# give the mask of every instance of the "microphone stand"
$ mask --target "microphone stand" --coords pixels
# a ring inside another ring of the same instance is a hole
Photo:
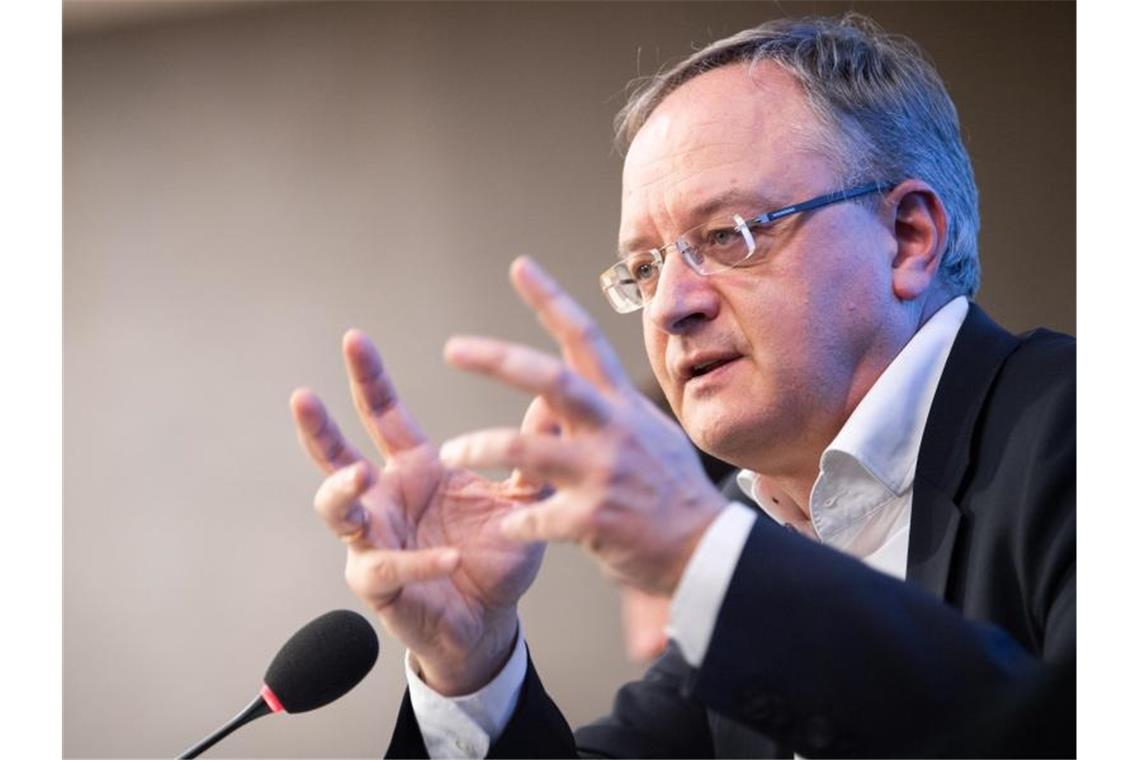
[[[189,758],[195,758],[234,731],[244,725],[260,717],[271,714],[273,711],[260,694],[244,709],[226,724],[209,736],[187,750],[178,759],[183,760]]]

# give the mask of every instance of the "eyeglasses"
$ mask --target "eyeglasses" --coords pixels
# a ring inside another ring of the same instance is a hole
[[[642,252],[633,253],[603,272],[600,278],[601,288],[611,306],[619,313],[631,313],[641,308],[653,298],[666,252],[674,248],[687,265],[698,274],[705,276],[738,267],[753,259],[760,247],[757,241],[758,233],[786,217],[876,192],[887,191],[894,185],[880,181],[823,195],[746,220],[739,215],[716,218],[685,232],[672,244]]]

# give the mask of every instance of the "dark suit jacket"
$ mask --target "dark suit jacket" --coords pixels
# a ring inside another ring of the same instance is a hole
[[[1076,636],[1075,461],[1075,340],[1043,329],[1015,338],[971,304],[936,390],[917,461],[905,583],[877,572],[858,561],[786,530],[765,518],[756,520],[727,591],[704,662],[694,670],[672,645],[640,681],[622,687],[608,716],[572,734],[530,665],[516,711],[489,756],[755,757],[788,755],[879,756],[936,752],[949,745],[958,754],[988,754],[994,745],[970,745],[970,721],[980,706],[1043,680],[1044,662],[1073,663]],[[427,756],[409,702],[405,698],[388,756]],[[1034,712],[1026,710],[1028,722],[1008,729],[1032,733]],[[1075,714],[1059,716],[1075,725]]]

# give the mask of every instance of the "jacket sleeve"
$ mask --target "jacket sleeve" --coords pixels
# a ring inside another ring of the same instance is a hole
[[[840,553],[758,520],[754,526],[727,591],[706,657],[688,685],[697,698],[713,710],[740,721],[805,755],[886,755],[937,728],[962,699],[1028,673],[1036,661],[1011,638],[993,625],[968,622],[954,609],[923,590],[880,573]]]
[[[683,684],[691,677],[692,669],[685,661],[674,643],[670,642],[666,652],[657,659],[642,679],[625,685],[617,692],[610,714],[577,730],[575,734],[580,754],[589,757],[714,757],[715,753],[704,705],[682,692]]]
[[[488,758],[562,758],[576,756],[574,738],[566,721],[546,692],[528,654],[527,670],[515,710],[500,737],[490,746]],[[429,758],[408,692],[406,690],[399,712],[391,740],[384,757],[392,758]]]
[[[710,757],[714,754],[704,707],[694,700],[681,695],[681,686],[691,671],[674,645],[652,665],[644,678],[626,685],[617,693],[611,714],[572,733],[560,712],[543,687],[530,659],[516,709],[500,737],[490,747],[488,758],[539,757]],[[405,693],[386,758],[424,758],[428,756],[409,696]]]

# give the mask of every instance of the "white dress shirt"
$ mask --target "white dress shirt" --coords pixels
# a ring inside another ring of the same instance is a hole
[[[957,297],[932,316],[908,342],[865,395],[820,459],[820,472],[809,497],[810,526],[794,524],[795,529],[809,533],[827,545],[863,560],[868,566],[901,579],[905,577],[913,484],[920,442],[934,394],[953,343],[969,308],[965,297]],[[474,694],[456,698],[445,698],[426,686],[405,660],[410,697],[430,757],[484,757],[512,715],[526,671],[526,651],[521,629],[509,662],[491,683]],[[725,594],[756,515],[750,508],[733,502],[709,526],[689,562],[672,601],[669,631],[689,665],[701,666]],[[798,523],[778,501],[761,475],[744,470],[738,476],[742,490],[776,521]]]

